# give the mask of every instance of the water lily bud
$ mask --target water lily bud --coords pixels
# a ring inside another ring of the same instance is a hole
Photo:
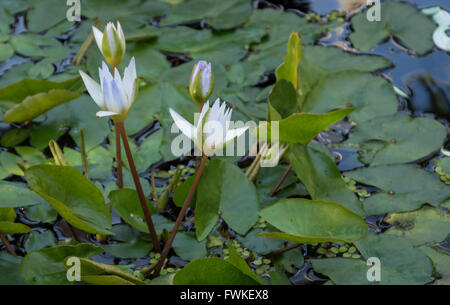
[[[108,64],[112,67],[116,67],[120,65],[124,56],[126,47],[125,37],[123,31],[119,22],[117,22],[117,27],[110,21],[105,27],[105,31],[103,33],[95,27],[93,27],[93,33],[97,44],[100,50]]]
[[[214,84],[214,77],[212,72],[211,63],[204,61],[199,61],[194,67],[191,76],[189,90],[190,93],[195,102],[202,106],[208,99],[212,93]]]

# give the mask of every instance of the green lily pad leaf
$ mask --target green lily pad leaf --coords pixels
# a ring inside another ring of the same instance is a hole
[[[387,220],[388,223],[392,224],[392,227],[388,229],[385,233],[404,237],[410,239],[414,246],[429,244],[433,244],[445,240],[449,234],[450,230],[450,216],[447,211],[425,206],[418,210],[409,212],[391,214]]]
[[[6,151],[0,151],[0,164],[2,168],[5,173],[3,178],[9,175],[14,175],[23,176],[23,172],[22,168],[18,166],[18,164],[22,164],[23,160],[18,156],[14,154],[10,153]]]
[[[34,221],[50,223],[55,221],[57,219],[58,213],[48,202],[44,201],[39,204],[24,208],[27,219]]]
[[[347,172],[343,175],[365,184],[375,186],[381,189],[382,193],[377,193],[364,200],[364,208],[368,215],[377,215],[392,212],[397,212],[414,210],[427,203],[437,206],[446,201],[450,195],[450,188],[440,181],[439,176],[430,172],[421,169],[413,165],[391,165],[387,166],[376,166],[358,169],[354,171]]]
[[[1,139],[0,140],[0,145],[4,147],[10,147],[15,146],[25,141],[29,136],[31,132],[31,128],[12,128],[2,135]]]
[[[372,72],[390,67],[393,64],[386,58],[381,56],[357,54],[348,52],[336,47],[310,46],[303,46],[303,57],[299,65],[299,73],[300,77],[298,86],[303,97],[306,97],[310,90],[323,78],[328,75],[349,70],[364,72]]]
[[[46,51],[51,47],[60,47],[61,45],[59,41],[53,37],[47,37],[42,35],[27,33],[21,33],[23,34],[15,35],[11,36],[10,43],[12,45],[16,52],[26,57],[38,58],[43,57],[47,55]]]
[[[304,258],[303,253],[301,248],[295,248],[297,249],[290,250],[279,255],[273,258],[273,262],[275,266],[283,270],[285,270],[291,273],[295,272],[294,271],[294,267],[299,268],[303,266],[304,262]]]
[[[267,232],[263,230],[258,228],[250,231],[247,235],[243,237],[239,236],[238,237],[239,242],[246,248],[261,255],[266,255],[274,251],[279,250],[283,248],[284,242],[283,240],[264,238],[258,235]]]
[[[281,270],[277,268],[273,271],[271,271],[269,272],[270,280],[271,285],[292,285],[285,273]]]
[[[127,52],[130,59],[133,55],[136,61],[140,64],[136,66],[137,70],[137,74],[142,77],[146,80],[150,82],[157,82],[161,78],[164,73],[170,69],[170,63],[166,59],[164,55],[158,51],[148,47],[148,44],[144,43],[136,43],[129,46],[127,44]],[[125,62],[129,62],[129,59],[125,59]],[[153,103],[153,101],[149,101],[149,103]],[[141,94],[139,91],[139,95]]]
[[[191,176],[188,178],[180,185],[175,189],[173,197],[173,200],[176,206],[181,207],[182,207],[185,201],[193,182],[195,178],[195,176]],[[196,204],[197,190],[196,190],[192,200],[190,206],[195,206]]]
[[[24,161],[25,159],[26,166],[24,167],[28,168],[30,166],[37,165],[43,163],[49,162],[50,164],[50,161],[46,159],[46,156],[39,150],[33,147],[25,146],[16,146],[15,149],[17,153],[21,156]]]
[[[119,243],[113,244],[104,245],[102,246],[105,252],[115,257],[126,258],[140,258],[146,255],[153,249],[153,245],[150,241],[145,239],[142,233],[132,228],[125,224],[118,224],[120,225],[115,225],[111,231],[115,234],[113,239],[119,241]]]
[[[15,182],[4,181],[0,181],[0,192],[2,195],[0,199],[0,207],[9,207],[13,208],[20,207],[24,207],[39,204],[46,201],[30,190],[23,184]]]
[[[253,273],[245,259],[240,256],[236,250],[231,242],[228,242],[229,246],[228,248],[229,250],[229,256],[227,260],[230,263],[241,271],[241,272],[250,277],[258,283],[262,285],[264,285],[264,283],[257,275]]]
[[[126,122],[126,130],[129,135],[135,134],[153,122],[159,112],[162,102],[162,93],[158,84],[151,84],[139,88],[139,92],[137,97],[129,114],[128,118]]]
[[[349,37],[354,46],[363,51],[369,50],[392,35],[395,39],[408,48],[416,52],[417,54],[422,55],[429,51],[433,48],[432,34],[436,27],[432,20],[415,7],[407,3],[391,2],[381,3],[381,20],[376,22],[369,21],[367,17],[367,9],[354,16],[351,20],[354,31]]]
[[[74,168],[65,166],[41,165],[30,167],[25,173],[25,177],[31,188],[39,195],[46,200],[64,219],[72,225],[80,229],[90,233],[106,234],[107,235],[112,234],[109,230],[112,226],[112,220],[108,205],[104,201],[103,195],[93,182],[84,177],[79,171]]]
[[[323,114],[305,113],[295,113],[286,118],[279,121],[279,141],[286,143],[297,143],[306,144],[308,143],[323,130],[333,124],[339,121],[351,113],[355,108],[346,108],[344,109],[338,110]],[[271,130],[271,125],[267,125],[267,132],[264,125],[259,128],[260,135],[264,138],[270,138]]]
[[[97,146],[87,152],[87,158],[89,169],[89,177],[93,179],[107,179],[111,177],[112,173],[112,164],[113,166],[112,156],[108,150],[101,146]],[[64,146],[64,156],[69,165],[76,168],[82,172],[82,166],[81,153],[73,149]]]
[[[58,23],[66,18],[66,12],[68,7],[64,5],[61,5],[61,1],[57,0],[46,0],[40,1],[32,0],[31,4],[33,8],[27,13],[27,24],[29,29],[34,32],[40,32],[47,29],[52,27]]]
[[[3,122],[7,123],[16,122],[23,122],[31,120],[53,108],[63,103],[67,102],[76,98],[81,94],[70,91],[61,89],[52,89],[45,93],[40,93],[26,98],[22,103],[18,104],[6,112],[3,118]]]
[[[110,265],[97,262],[91,260],[83,257],[70,256],[65,258],[64,263],[65,268],[69,270],[70,266],[67,265],[67,261],[72,258],[79,259],[81,268],[80,272],[81,280],[87,283],[95,285],[113,285],[111,284],[120,285],[145,285],[145,283],[136,277],[129,273],[113,265]]]
[[[51,247],[32,252],[26,255],[22,260],[20,266],[20,273],[23,278],[28,284],[52,285],[73,284],[67,280],[67,273],[64,267],[65,258],[70,256],[89,257],[102,253],[102,248],[91,244],[83,243],[76,245],[68,245]]]
[[[163,32],[158,28],[154,26],[146,25],[141,28],[138,29],[133,32],[127,33],[126,38],[127,41],[137,41],[148,40],[159,36]]]
[[[251,17],[245,26],[251,28],[264,29],[269,37],[255,47],[255,51],[250,55],[248,59],[263,65],[267,71],[274,70],[283,60],[286,54],[286,42],[292,32],[297,32],[301,38],[303,45],[312,44],[317,36],[333,27],[335,25],[321,25],[314,23],[307,22],[305,18],[300,17],[294,13],[266,8],[262,9],[253,10]]]
[[[163,134],[163,129],[159,129],[147,137],[140,145],[137,151],[135,159],[134,158],[138,172],[143,172],[148,169],[151,165],[155,163],[161,159],[161,155],[159,151],[160,146],[162,142]]]
[[[182,26],[172,28],[163,28],[163,34],[159,37],[157,42],[154,47],[161,50],[180,53],[187,53],[196,60],[206,60],[215,63],[219,63],[225,65],[230,65],[237,62],[247,54],[248,45],[254,42],[259,42],[266,32],[261,28],[241,28],[216,35],[209,30],[204,30],[200,31],[190,28]]]
[[[41,233],[37,231],[32,231],[29,235],[25,243],[24,247],[27,252],[31,252],[42,249],[43,248],[52,247],[56,245],[56,239],[52,232],[53,231],[47,230]]]
[[[445,251],[430,247],[426,246],[423,246],[419,248],[424,251],[433,262],[434,267],[436,272],[439,272],[440,278],[435,281],[434,284],[439,285],[450,285],[450,255]]]
[[[196,208],[196,231],[198,240],[204,240],[218,221],[220,211],[221,216],[230,227],[238,233],[244,235],[256,222],[258,218],[257,213],[259,209],[259,203],[255,187],[238,167],[224,160],[214,159],[209,162],[201,178],[197,189]]]
[[[206,239],[200,242],[195,239],[195,234],[187,232],[179,232],[176,236],[172,246],[176,254],[183,259],[189,261],[199,258],[207,256],[206,243]]]
[[[181,270],[177,272],[173,280],[173,285],[257,285],[258,283],[252,278],[247,275],[230,263],[222,259],[216,258],[201,258],[193,261]]]
[[[260,202],[262,207],[266,207],[282,199],[294,196],[307,196],[308,192],[305,187],[301,182],[298,182],[298,179],[294,171],[289,171],[288,175],[284,181],[280,186],[277,191],[273,196],[269,196],[269,194],[280,178],[287,169],[287,166],[280,165],[275,167],[262,167],[259,172],[258,177],[255,184],[257,188]]]
[[[309,193],[314,200],[322,200],[335,202],[356,213],[361,216],[365,215],[362,205],[353,192],[348,189],[341,177],[341,173],[327,150],[319,146],[316,143],[312,142],[306,146],[298,144],[290,146],[288,153],[292,167],[299,178],[304,184]]]
[[[23,224],[19,223],[13,223],[16,218],[16,214],[13,208],[0,208],[0,232],[4,234],[21,234],[30,232],[31,229],[27,226]]]
[[[221,2],[219,3],[213,0],[187,0],[173,6],[166,18],[161,21],[162,26],[184,23],[191,21],[200,20],[206,18],[206,22],[214,28],[219,30],[224,29],[232,29],[244,23],[250,17],[252,10],[250,2],[247,0],[232,0]]]
[[[428,118],[412,118],[408,115],[404,113],[396,113],[395,115],[382,117],[360,123],[351,133],[349,139],[344,143],[351,144],[360,144],[362,149],[366,149],[368,155],[373,155],[370,162],[372,166],[390,164],[412,162],[427,156],[436,151],[442,146],[447,136],[446,128],[441,124],[435,120]],[[374,146],[372,150],[370,144],[375,142]],[[370,158],[367,155],[366,159]]]
[[[303,100],[302,111],[317,113],[324,113],[333,109],[351,106],[355,107],[355,111],[348,117],[357,123],[364,122],[379,116],[392,114],[396,113],[398,103],[395,93],[391,84],[382,78],[373,76],[369,73],[356,71],[342,71],[344,72],[333,73],[321,78],[319,82],[310,90],[308,94]]]
[[[371,232],[364,238],[355,243],[364,258],[376,257],[380,260],[381,266],[381,282],[369,282],[367,278],[367,273],[372,266],[366,264],[366,260],[346,258],[315,259],[310,260],[315,271],[327,275],[335,284],[360,285],[376,284],[393,285],[416,285],[428,283],[434,279],[431,276],[433,270],[430,260],[422,250],[413,247],[411,243],[406,239],[388,235],[377,235]]]
[[[83,128],[84,132],[86,149],[89,150],[103,142],[110,132],[108,124],[108,118],[97,118],[96,113],[99,109],[89,96],[83,95],[81,97],[52,109],[46,113],[44,121],[38,124],[34,124],[32,128],[31,141],[31,145],[40,149],[47,147],[50,140],[55,139],[64,134],[70,129],[69,133],[78,146],[80,146],[80,130]]]
[[[27,284],[23,280],[19,273],[19,265],[21,261],[21,257],[14,256],[4,252],[0,252],[0,285],[20,285]]]
[[[260,211],[260,215],[268,222],[282,232],[259,233],[258,236],[283,239],[299,243],[308,243],[340,241],[352,242],[361,238],[367,233],[367,226],[363,219],[358,215],[344,208],[340,205],[335,203],[317,200],[295,199],[286,199],[278,202],[271,206]]]
[[[47,92],[53,89],[59,89],[64,90],[75,91],[79,90],[81,84],[80,77],[76,77],[63,82],[55,82],[43,80],[24,79],[9,85],[0,89],[0,101],[8,101],[17,104],[21,103],[24,99],[30,96],[33,96],[39,93]]]
[[[0,62],[5,61],[14,55],[14,50],[9,43],[0,43]]]
[[[133,227],[138,230],[145,233],[149,233],[148,229],[139,199],[137,192],[133,189],[123,188],[124,189],[115,190],[111,192],[108,196],[112,207],[120,217]],[[155,208],[147,198],[146,200],[151,214],[155,215],[157,212]]]

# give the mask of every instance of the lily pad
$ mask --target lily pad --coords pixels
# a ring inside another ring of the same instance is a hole
[[[368,215],[376,215],[391,212],[397,212],[414,210],[427,203],[437,207],[450,197],[450,189],[443,183],[442,183],[437,175],[419,168],[413,165],[390,165],[388,166],[374,166],[358,169],[354,171],[346,172],[344,175],[359,182],[380,188],[382,192],[374,194],[364,200],[364,208]]]
[[[144,282],[133,275],[115,266],[101,263],[93,261],[84,257],[69,256],[64,261],[64,265],[67,269],[71,268],[67,265],[67,261],[72,258],[78,259],[80,262],[81,271],[80,269],[81,280],[87,283],[97,285],[144,285]]]
[[[309,243],[339,241],[351,242],[362,238],[367,232],[367,226],[362,218],[356,214],[335,203],[316,200],[296,199],[285,199],[275,204],[260,211],[260,215],[268,222],[282,232],[262,233],[258,234],[258,236],[283,239],[299,243]]]
[[[177,272],[173,280],[174,285],[254,285],[258,284],[255,280],[247,275],[227,261],[217,258],[201,258],[193,261],[181,270]]]
[[[133,189],[123,188],[123,189],[112,191],[108,196],[111,202],[111,207],[115,210],[117,214],[133,227],[138,230],[145,233],[149,233],[148,229],[139,199],[137,192]],[[146,200],[151,214],[158,214],[155,208],[147,198]]]
[[[359,144],[363,151],[360,153],[364,159],[366,163],[370,163],[372,166],[390,164],[412,162],[427,156],[436,151],[442,146],[447,136],[446,128],[441,124],[435,120],[428,118],[412,118],[404,113],[397,113],[391,116],[379,117],[372,120],[361,123],[354,129],[345,144]]]
[[[22,260],[20,266],[20,274],[28,284],[51,285],[73,284],[67,280],[67,273],[64,267],[65,258],[70,256],[89,257],[99,254],[103,251],[101,247],[98,247],[91,244],[84,243],[73,246],[71,245],[65,246],[57,246],[43,249],[29,253]]]
[[[432,271],[432,265],[430,260],[422,250],[413,247],[407,239],[388,235],[377,235],[371,232],[366,237],[356,242],[356,245],[364,258],[376,257],[380,260],[381,266],[381,282],[370,282],[367,277],[367,273],[372,266],[366,264],[365,260],[345,258],[314,259],[310,260],[315,271],[319,272],[328,276],[335,284],[354,285],[383,284],[388,285],[403,284],[416,285],[428,283],[434,279],[431,277]]]
[[[0,285],[21,285],[26,284],[22,278],[19,273],[19,265],[21,261],[21,257],[14,256],[4,252],[0,252]]]
[[[206,19],[206,22],[214,28],[219,30],[224,29],[229,29],[237,27],[247,21],[252,12],[251,3],[247,0],[232,0],[220,2],[216,2],[215,0],[185,0],[180,3],[175,5],[170,11],[165,19],[162,20],[161,24],[162,26],[186,23],[186,22]]]
[[[421,209],[414,211],[402,213],[392,213],[386,221],[393,226],[384,233],[409,238],[414,246],[429,244],[433,244],[445,240],[450,233],[450,216],[446,210],[428,207],[422,207]]]
[[[216,159],[209,162],[200,180],[197,191],[196,206],[196,231],[198,240],[204,240],[217,222],[219,217],[219,211],[221,212],[221,216],[229,226],[239,234],[245,234],[257,221],[257,212],[259,209],[259,203],[255,187],[250,182],[242,171],[234,165],[228,162]]]
[[[202,242],[197,241],[194,234],[187,232],[179,232],[176,236],[172,246],[177,255],[183,259],[189,261],[199,258],[207,256],[206,244],[206,240],[200,241]]]
[[[313,200],[319,200],[330,201],[338,203],[344,207],[362,216],[365,215],[361,202],[357,199],[354,193],[348,189],[341,177],[341,173],[327,150],[313,142],[306,146],[299,144],[290,146],[288,154],[293,169],[299,178],[305,185]]]
[[[140,232],[130,227],[125,224],[114,225],[111,231],[115,234],[113,238],[114,240],[119,241],[118,243],[105,245],[102,246],[105,252],[116,257],[125,258],[138,258],[142,257],[146,255],[153,249],[153,245],[150,240],[146,240],[144,235]]]
[[[110,234],[111,224],[111,215],[100,191],[94,183],[84,177],[79,171],[74,168],[65,166],[42,165],[38,165],[30,168],[26,171],[25,176],[31,188],[39,195],[43,198],[68,222],[74,226],[89,233]]]
[[[381,6],[381,20],[372,22],[367,19],[367,9],[354,16],[351,20],[354,31],[349,37],[354,46],[363,51],[368,51],[392,35],[395,39],[408,48],[420,55],[425,54],[433,48],[432,34],[436,27],[432,20],[415,7],[410,4],[397,2],[384,2],[380,4]]]
[[[388,115],[396,113],[398,105],[396,96],[391,84],[382,78],[373,76],[369,73],[356,71],[345,71],[330,74],[324,77],[308,92],[306,97],[303,98],[302,111],[317,113],[324,113],[334,109],[351,106],[355,107],[355,111],[349,117],[358,124],[379,116]]]

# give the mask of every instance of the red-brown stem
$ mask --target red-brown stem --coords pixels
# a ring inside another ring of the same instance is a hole
[[[301,246],[301,244],[295,244],[288,247],[275,251],[272,252],[265,256],[268,257],[273,257],[279,255],[288,251],[292,250]]]
[[[17,255],[14,249],[10,244],[6,235],[2,233],[0,233],[0,238],[2,242],[5,246],[8,252],[13,255],[16,256],[18,256]]]
[[[122,166],[121,147],[120,132],[118,128],[116,123],[115,129],[116,153],[117,173],[117,184],[119,189],[123,188],[123,181]]]
[[[292,167],[290,164],[289,166],[283,174],[279,181],[277,183],[269,194],[270,197],[272,197],[277,191],[280,186],[285,180],[287,177],[289,173],[292,168]]]
[[[172,244],[178,231],[178,229],[181,224],[187,210],[194,195],[207,161],[208,157],[205,155],[203,155],[199,168],[181,210],[179,213],[174,226],[172,230],[168,240],[165,244],[160,259],[155,268],[154,278],[155,277],[159,276],[160,271],[169,252]]]
[[[146,200],[133,159],[129,145],[123,122],[116,122],[116,127],[121,135],[124,147],[130,168],[136,188],[140,201],[141,205],[146,221],[149,232],[156,252],[160,252],[161,251],[158,239]]]

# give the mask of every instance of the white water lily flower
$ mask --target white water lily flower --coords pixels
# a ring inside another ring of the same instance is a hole
[[[99,49],[105,58],[108,64],[112,67],[117,67],[121,62],[125,53],[126,43],[124,34],[121,26],[119,22],[117,22],[117,27],[110,21],[105,27],[104,34],[94,26],[92,28],[95,39]]]
[[[217,99],[211,108],[208,101],[203,107],[198,120],[197,126],[194,126],[172,109],[169,109],[171,115],[176,125],[181,131],[185,135],[189,138],[194,141],[195,145],[206,155],[213,155],[215,151],[221,149],[236,138],[243,134],[248,128],[248,126],[240,128],[230,129],[229,130],[232,111],[231,107],[227,109],[225,101],[220,105],[220,99]]]
[[[115,120],[122,121],[126,119],[137,94],[137,76],[134,56],[130,61],[129,65],[125,69],[123,78],[120,77],[119,71],[115,67],[114,78],[111,74],[105,62],[102,63],[102,68],[99,67],[100,85],[92,79],[92,78],[82,71],[79,72],[90,95],[95,102],[102,110],[95,114],[99,117],[110,116]]]
[[[191,75],[190,82],[189,91],[192,97],[198,104],[203,105],[208,99],[213,91],[214,81],[211,64],[205,61],[199,61],[194,67]]]

